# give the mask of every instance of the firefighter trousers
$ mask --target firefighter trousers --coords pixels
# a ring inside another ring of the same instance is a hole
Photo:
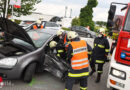
[[[104,63],[98,63],[90,62],[90,64],[92,71],[96,71],[96,63],[97,65],[97,72],[102,74],[103,72],[103,67]]]
[[[75,81],[79,81],[80,83],[80,90],[87,90],[87,78],[89,77],[82,77],[78,78],[70,77],[68,76],[66,80],[65,89],[66,90],[72,90],[73,84],[74,86]]]

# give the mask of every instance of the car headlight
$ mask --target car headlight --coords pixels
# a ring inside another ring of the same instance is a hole
[[[17,59],[15,58],[3,58],[5,59],[1,59],[0,62],[0,67],[7,68],[11,68],[16,65],[17,61]]]
[[[111,74],[116,77],[124,80],[126,79],[126,73],[123,71],[122,71],[112,68],[111,70]]]

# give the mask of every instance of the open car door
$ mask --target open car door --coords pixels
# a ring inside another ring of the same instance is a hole
[[[65,76],[66,78],[66,74],[68,71],[69,65],[66,61],[62,59],[57,57],[56,54],[48,52],[45,56],[45,63],[44,61],[45,70],[49,72],[55,76],[59,78],[64,80]]]

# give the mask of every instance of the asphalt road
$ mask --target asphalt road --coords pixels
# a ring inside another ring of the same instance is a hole
[[[1,90],[64,90],[65,83],[60,80],[49,73],[47,72],[42,72],[44,73],[36,74],[33,78],[33,79],[32,83],[26,84],[28,83],[25,83],[21,80],[13,80],[3,81],[5,82],[9,85],[4,86]],[[88,90],[109,90],[111,89],[107,89],[106,85],[108,72],[109,64],[110,63],[106,63],[104,66],[104,72],[102,76],[101,82],[97,84],[98,83],[95,83],[96,76],[96,72],[93,76],[89,77],[88,82]],[[73,90],[80,90],[79,88],[79,84],[75,84],[73,88]]]
[[[7,84],[2,88],[0,88],[2,90],[64,90],[65,83],[60,80],[49,73],[47,72],[42,72],[44,73],[37,74],[33,77],[33,81],[30,83],[29,84],[25,83],[21,80],[9,80],[3,81]],[[106,63],[104,66],[104,73],[103,71],[101,82],[97,84],[98,83],[95,83],[96,76],[96,72],[93,76],[89,77],[88,82],[88,90],[111,90],[106,87],[108,72],[109,67],[109,63]],[[75,84],[73,88],[73,90],[80,90],[79,88],[79,84]],[[91,43],[88,43],[92,45],[92,41],[88,41]],[[91,69],[90,70],[91,72]]]

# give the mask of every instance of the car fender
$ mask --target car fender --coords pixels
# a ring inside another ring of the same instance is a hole
[[[30,53],[29,53],[18,58],[17,68],[18,67],[19,67],[21,75],[22,75],[23,72],[29,64],[34,62],[39,63],[40,63],[40,61],[42,57],[40,57],[45,55],[43,54],[44,55],[40,55],[43,53],[36,53],[39,51],[35,51]]]

